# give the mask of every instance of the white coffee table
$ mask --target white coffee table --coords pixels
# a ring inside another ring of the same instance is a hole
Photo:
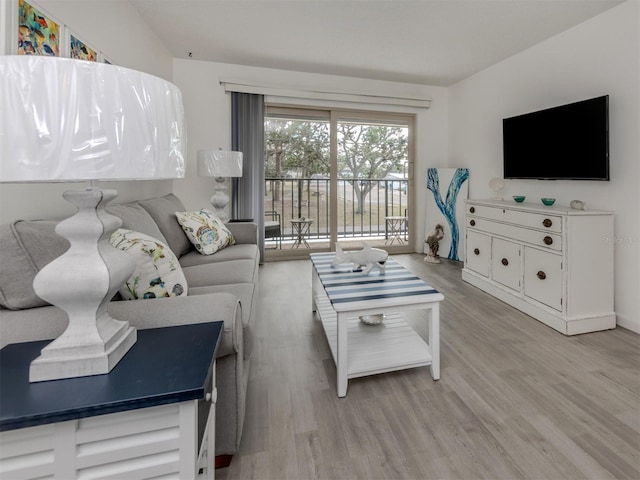
[[[445,297],[393,259],[387,261],[384,275],[374,269],[368,276],[359,271],[353,272],[351,265],[331,266],[335,253],[315,253],[310,255],[312,263],[313,308],[322,322],[337,369],[337,392],[339,397],[346,396],[348,379],[428,365],[433,379],[438,380],[440,376],[439,355],[439,303]],[[405,321],[403,313],[412,310],[425,310],[428,323],[428,343]],[[385,318],[380,325],[365,325],[359,320],[360,315],[384,314]]]

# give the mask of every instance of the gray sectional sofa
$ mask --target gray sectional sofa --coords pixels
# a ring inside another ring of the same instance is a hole
[[[250,361],[253,347],[253,331],[257,315],[259,255],[256,224],[247,222],[226,224],[235,237],[236,244],[225,248],[212,255],[202,255],[196,251],[178,223],[175,215],[175,211],[185,211],[185,207],[175,195],[169,195],[122,205],[108,206],[107,211],[121,218],[125,228],[143,233],[166,243],[177,256],[188,284],[188,296],[109,302],[109,313],[115,318],[126,320],[139,329],[224,320],[224,332],[217,356],[216,455],[232,455],[239,449],[245,413],[245,400]],[[62,333],[66,326],[66,316],[61,310],[42,301],[33,291],[32,282],[38,270],[68,249],[68,242],[54,233],[55,221],[20,221],[0,226],[0,348],[10,343],[38,340],[53,339]]]

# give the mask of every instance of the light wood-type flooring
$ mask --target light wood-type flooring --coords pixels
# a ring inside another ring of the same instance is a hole
[[[259,317],[249,380],[246,417],[241,448],[229,467],[215,471],[219,480],[246,479],[366,479],[640,479],[640,335],[621,329],[567,337],[460,280],[461,264],[445,260],[439,265],[426,264],[418,253],[393,257],[446,296],[441,308],[441,380],[433,381],[427,367],[350,380],[346,398],[336,397],[335,368],[321,325],[311,312],[311,266],[308,260],[265,263],[261,268]]]

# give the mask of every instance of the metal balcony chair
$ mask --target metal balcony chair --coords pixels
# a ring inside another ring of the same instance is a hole
[[[275,210],[273,211],[265,211],[265,220],[264,224],[265,232],[264,239],[275,238],[277,247],[277,248],[282,249],[282,229],[280,219],[280,214]]]

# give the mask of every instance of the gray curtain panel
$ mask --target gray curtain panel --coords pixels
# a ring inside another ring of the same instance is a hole
[[[232,218],[241,219],[251,219],[258,224],[260,254],[261,262],[264,258],[264,197],[265,193],[264,160],[264,96],[262,95],[232,92],[232,150],[243,152],[243,176],[235,183],[232,196]]]

